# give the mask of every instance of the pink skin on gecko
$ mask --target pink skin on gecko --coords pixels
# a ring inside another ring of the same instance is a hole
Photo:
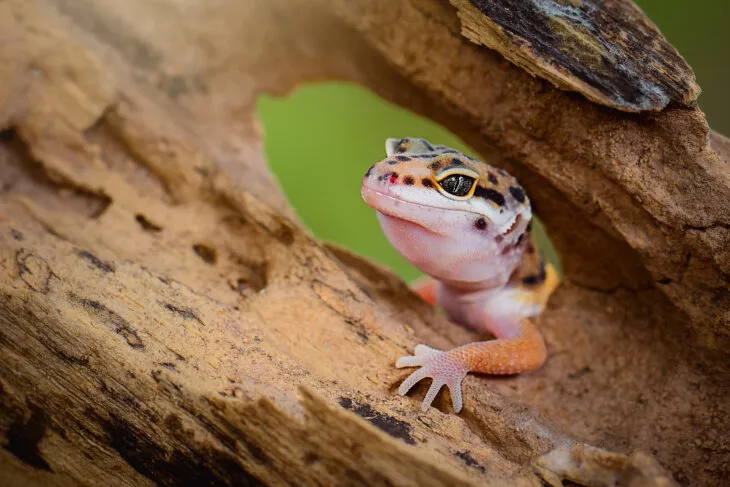
[[[538,330],[528,318],[540,313],[559,281],[552,266],[545,263],[530,234],[531,204],[517,180],[505,172],[447,147],[433,145],[422,139],[405,138],[386,140],[387,158],[371,167],[363,179],[361,194],[366,203],[377,211],[377,217],[388,240],[408,261],[433,279],[419,285],[416,290],[426,300],[443,308],[454,322],[495,335],[495,340],[471,343],[445,352],[417,344],[413,356],[400,357],[395,367],[420,367],[400,385],[399,393],[404,395],[420,380],[431,377],[432,383],[422,403],[422,409],[426,411],[442,387],[448,386],[456,413],[462,409],[461,382],[468,372],[492,374],[515,374],[539,368],[546,360],[546,347]]]

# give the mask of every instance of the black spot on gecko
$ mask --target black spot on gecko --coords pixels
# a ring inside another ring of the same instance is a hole
[[[498,180],[496,176],[494,173],[490,173],[492,172],[488,173],[488,178],[489,182],[495,185],[499,184],[498,183]]]
[[[458,167],[462,167],[465,165],[460,159],[456,158],[452,158],[450,162],[447,167],[447,168]]]
[[[371,176],[373,170],[375,166],[373,164],[367,171],[365,174],[365,177],[367,177]]]
[[[499,206],[503,206],[505,203],[505,199],[503,195],[497,191],[493,189],[489,188],[485,188],[481,186],[477,186],[474,195],[478,197],[481,197],[487,200],[491,200]]]
[[[438,170],[441,166],[441,162],[437,160],[429,164],[430,169],[434,170]]]
[[[423,178],[421,182],[424,187],[431,188],[433,187],[433,184],[431,180],[427,178]]]
[[[525,194],[524,190],[520,187],[511,187],[510,186],[509,191],[514,198],[520,203],[524,203],[525,199]]]
[[[429,151],[434,151],[434,147],[428,142],[424,140],[423,141],[423,142],[426,147]]]
[[[355,413],[392,437],[400,439],[411,445],[415,445],[415,442],[411,434],[412,430],[412,426],[406,422],[394,418],[376,410],[367,404],[360,404],[347,397],[340,397],[339,402],[340,406]]]
[[[540,282],[537,275],[528,275],[522,279],[522,283],[525,285],[530,285],[528,286],[539,284]]]
[[[395,157],[396,160],[401,162],[410,161],[411,159],[410,157],[402,155],[399,155]]]
[[[522,279],[522,283],[526,285],[535,285],[542,284],[546,279],[546,271],[545,262],[541,260],[539,266],[540,264],[540,270],[539,274],[535,275],[528,275]]]
[[[20,231],[11,228],[10,230],[11,236],[12,236],[14,240],[19,241],[19,242],[24,240],[24,236],[23,235]]]
[[[403,183],[406,185],[413,185],[415,182],[414,178],[411,176],[405,176],[403,179]]]

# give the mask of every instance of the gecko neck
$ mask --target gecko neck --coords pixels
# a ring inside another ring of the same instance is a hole
[[[470,281],[455,279],[443,279],[436,275],[430,276],[442,284],[441,285],[457,294],[465,294],[480,293],[484,291],[489,291],[502,288],[507,284],[523,258],[524,248],[514,248],[508,255],[504,255],[494,259],[494,266],[490,268],[490,275],[482,279],[474,281]]]

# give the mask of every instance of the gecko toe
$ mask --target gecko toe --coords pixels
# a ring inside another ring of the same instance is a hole
[[[421,411],[426,412],[429,408],[433,401],[443,386],[444,382],[438,379],[434,379],[423,401]]]
[[[420,344],[415,346],[414,351],[414,355],[418,356],[425,355],[433,355],[440,352],[439,350],[430,347],[422,344]]]
[[[455,413],[459,413],[463,406],[462,389],[461,391],[463,377],[454,381],[450,384],[447,383],[452,400],[453,410],[454,408]]]
[[[399,358],[396,362],[395,366],[398,368],[421,366],[423,363],[423,358],[416,356],[405,356]]]
[[[400,395],[406,395],[411,388],[417,383],[421,380],[429,376],[429,370],[423,367],[414,372],[402,382],[398,390]]]
[[[422,366],[429,362],[435,356],[443,352],[424,345],[417,345],[414,349],[414,355],[401,357],[397,360],[395,366],[398,368],[409,367]]]

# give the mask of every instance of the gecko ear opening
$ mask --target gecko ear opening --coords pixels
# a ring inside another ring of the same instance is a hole
[[[399,145],[402,140],[403,139],[392,138],[388,138],[385,143],[385,147],[387,156],[390,156],[396,153],[398,149]]]

